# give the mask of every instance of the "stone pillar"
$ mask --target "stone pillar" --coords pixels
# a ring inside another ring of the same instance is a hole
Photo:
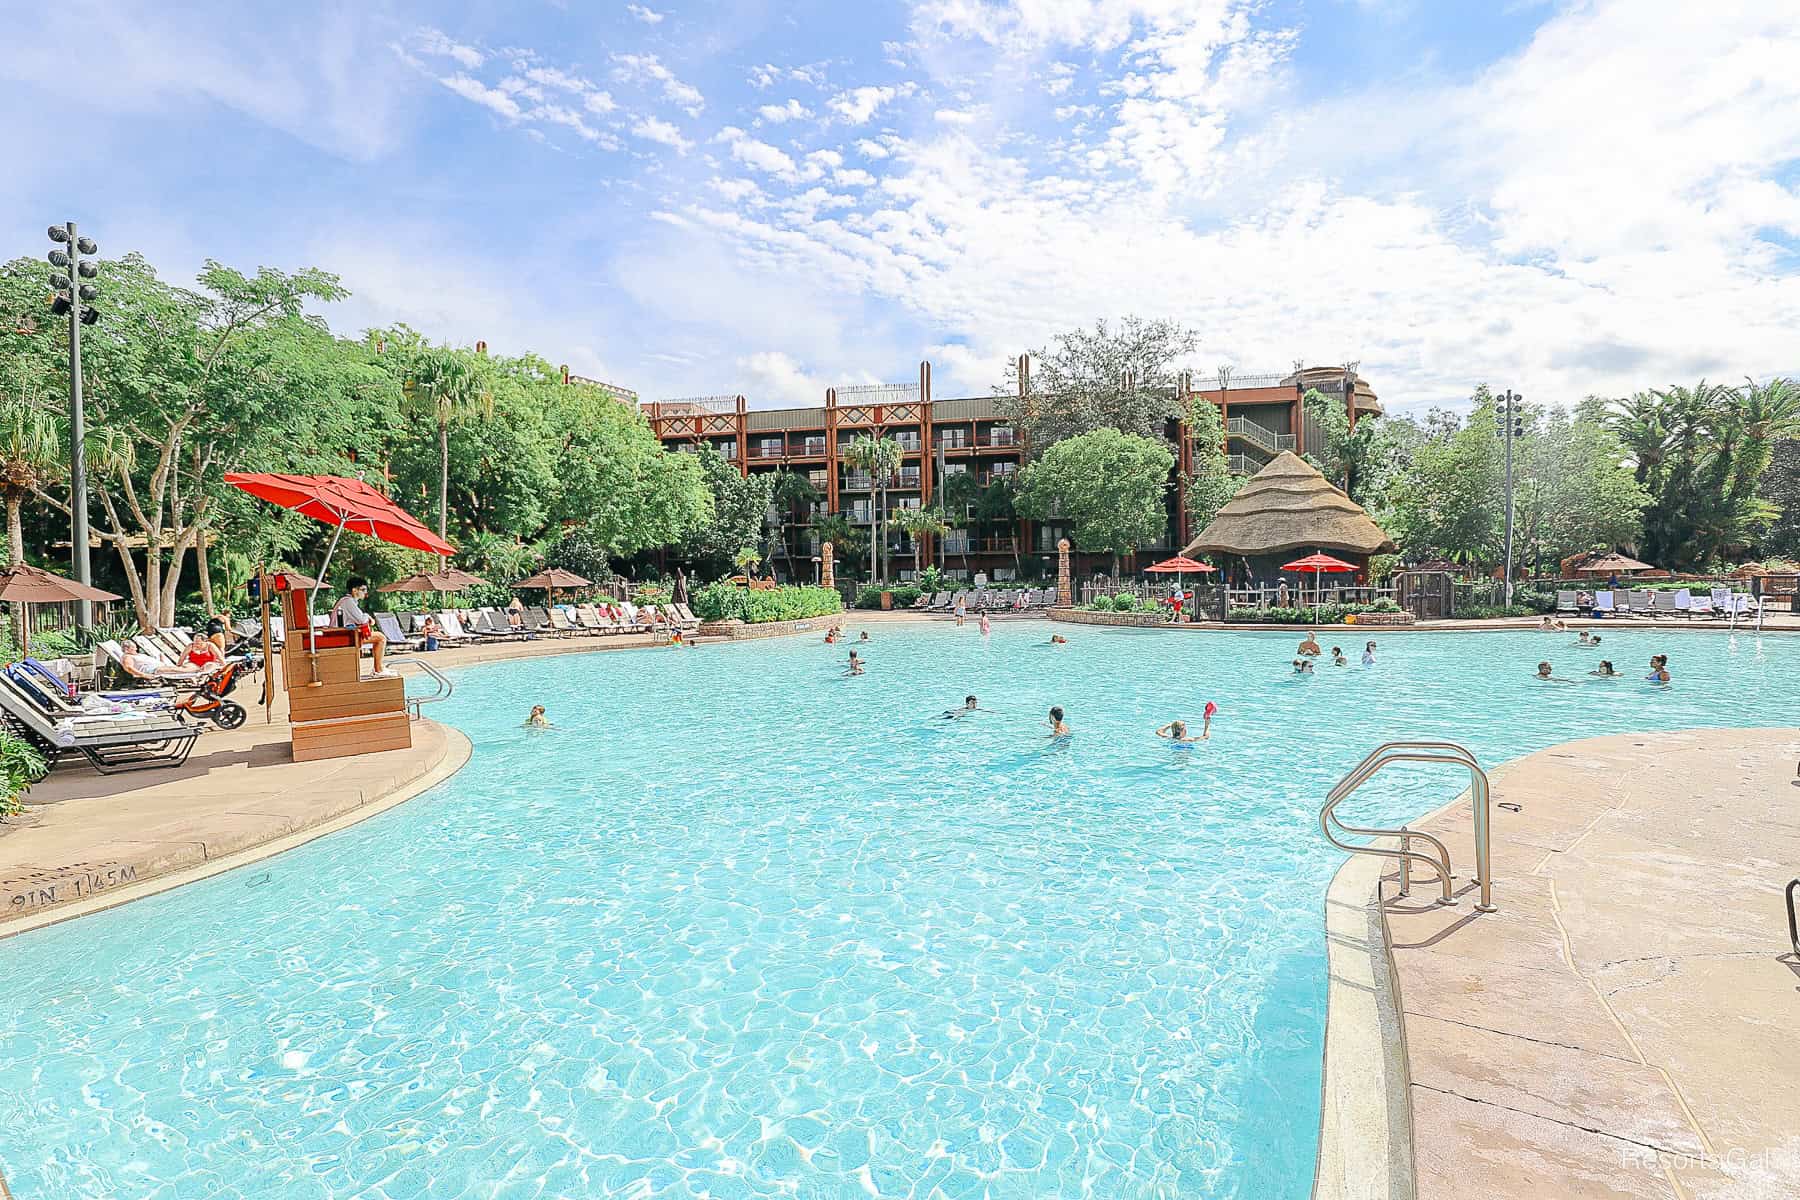
[[[829,540],[821,543],[821,586],[828,588],[835,588],[834,559],[833,545]]]
[[[1073,603],[1070,555],[1071,546],[1068,538],[1060,538],[1057,544],[1058,556],[1058,573],[1057,594],[1059,607],[1071,607]]]

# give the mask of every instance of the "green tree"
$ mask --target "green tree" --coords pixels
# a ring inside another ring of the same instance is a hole
[[[1198,334],[1174,321],[1126,316],[1115,329],[1100,319],[1091,330],[1080,328],[1056,337],[1052,346],[1033,351],[1029,391],[1021,398],[1015,385],[995,388],[996,404],[1025,433],[1029,451],[1034,459],[1065,438],[1106,428],[1160,441],[1170,420],[1182,415],[1177,400],[1177,378],[1182,360],[1198,346]]]
[[[1181,482],[1191,530],[1197,534],[1210,524],[1221,507],[1228,502],[1242,484],[1242,479],[1230,471],[1223,420],[1218,405],[1196,393],[1189,400],[1186,425],[1191,444],[1189,457],[1190,468]]]
[[[437,491],[437,534],[446,538],[450,472],[450,426],[493,415],[494,396],[484,366],[474,353],[446,346],[434,347],[419,341],[407,342],[401,333],[394,333],[398,343],[396,359],[404,368],[402,390],[408,410],[424,415],[435,428],[439,463],[439,485]]]
[[[1515,543],[1520,562],[1546,570],[1572,554],[1593,550],[1609,550],[1636,542],[1641,531],[1641,515],[1650,498],[1627,465],[1625,447],[1606,423],[1598,405],[1583,405],[1573,416],[1556,407],[1531,415],[1527,435],[1515,450]]]
[[[1429,424],[1431,435],[1414,449],[1410,471],[1394,484],[1388,531],[1413,559],[1441,557],[1478,566],[1497,562],[1503,541],[1504,471],[1500,432],[1491,395],[1484,384],[1475,395],[1475,408],[1464,422],[1451,414],[1433,414]]]
[[[1777,439],[1772,448],[1771,461],[1759,484],[1759,496],[1776,513],[1761,542],[1762,556],[1800,557],[1800,438]]]
[[[1074,521],[1074,542],[1083,551],[1111,553],[1116,575],[1119,557],[1162,536],[1166,523],[1164,497],[1174,460],[1164,441],[1100,428],[1056,443],[1025,471],[1016,502],[1021,513],[1041,519],[1057,515]]]
[[[822,545],[827,542],[832,545],[836,565],[835,570],[848,576],[851,572],[853,563],[865,548],[868,535],[863,532],[842,513],[832,513],[818,516],[814,519],[813,531]]]
[[[685,538],[684,551],[691,560],[715,574],[722,574],[732,567],[736,554],[744,548],[758,544],[775,484],[772,473],[744,474],[714,450],[704,449],[691,457],[698,460],[710,498],[710,516]]]
[[[1304,458],[1324,475],[1327,480],[1348,494],[1350,488],[1349,469],[1353,458],[1351,425],[1344,400],[1310,388],[1302,396],[1303,412],[1320,436],[1321,445],[1313,446],[1310,438]]]
[[[941,511],[935,508],[902,508],[893,515],[893,525],[908,537],[915,548],[915,562],[917,548],[925,538],[937,538],[940,565],[942,558],[942,537],[950,528]],[[919,561],[918,566],[923,569],[924,563]]]
[[[870,546],[870,573],[872,582],[884,581],[887,573],[886,536],[886,502],[889,483],[902,462],[903,450],[898,441],[888,437],[874,437],[865,434],[857,436],[845,450],[844,457],[855,466],[871,474],[876,496],[873,539]]]
[[[796,471],[783,469],[775,472],[772,490],[772,506],[770,512],[770,541],[788,561],[789,578],[797,579],[786,529],[795,517],[803,512],[809,515],[822,496],[807,476]]]

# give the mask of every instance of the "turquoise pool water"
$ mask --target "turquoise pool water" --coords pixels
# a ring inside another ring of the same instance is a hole
[[[504,663],[465,671],[445,712],[476,744],[468,768],[426,797],[274,860],[100,915],[0,942],[0,1162],[18,1200],[96,1197],[197,1198],[1086,1196],[1307,1197],[1314,1163],[1324,994],[1320,898],[1341,857],[1316,832],[1321,794],[1363,752],[1391,735],[1455,737],[1490,764],[1568,738],[1631,729],[1791,723],[1800,640],[1609,630],[1603,652],[1631,674],[1611,683],[1582,676],[1602,655],[1553,634],[1379,635],[1378,663],[1293,678],[1291,635],[1189,636],[1069,627],[1066,648],[1039,622],[976,630],[875,628],[866,676],[843,678],[844,648],[806,640]],[[1381,777],[1355,815],[1410,815],[1460,787],[1450,770]],[[1207,698],[1221,708],[1209,744],[1177,750],[1151,735],[1169,717],[1197,719]],[[1073,737],[1051,744],[1041,723],[1052,702],[1066,706]],[[1675,686],[1642,683],[1644,659],[1670,652]],[[532,702],[547,703],[558,730],[531,734],[518,726]],[[1527,676],[1546,657],[1580,684],[1540,684]],[[970,691],[991,711],[940,721]]]

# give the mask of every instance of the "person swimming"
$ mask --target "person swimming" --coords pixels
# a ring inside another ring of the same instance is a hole
[[[1585,629],[1578,632],[1578,641],[1574,645],[1583,646],[1591,645],[1595,640],[1590,633]]]
[[[859,643],[866,643],[871,640],[869,632],[866,630],[860,631]]]
[[[1589,672],[1590,676],[1609,678],[1617,677],[1618,673],[1610,660],[1602,660],[1596,669]]]
[[[1064,709],[1058,705],[1049,709],[1047,722],[1051,729],[1050,738],[1057,738],[1069,736],[1071,731],[1065,720]]]
[[[1551,682],[1567,683],[1572,681],[1554,675],[1552,664],[1546,660],[1538,664],[1534,678],[1544,681]]]
[[[1297,658],[1293,660],[1293,670],[1295,675],[1304,675],[1313,674],[1314,670],[1312,662],[1306,658]]]
[[[943,712],[940,719],[958,719],[969,713],[977,711],[987,711],[979,709],[976,695],[971,694],[965,697],[965,701],[961,707],[948,709]]]
[[[1333,646],[1331,650],[1333,667],[1345,667],[1349,665],[1348,661],[1340,647]]]
[[[542,729],[548,729],[553,727],[546,714],[546,708],[542,704],[533,706],[524,724],[525,728]]]
[[[1371,666],[1375,664],[1376,642],[1372,640],[1367,642],[1361,660],[1363,666]]]
[[[1195,739],[1189,736],[1185,722],[1178,720],[1174,720],[1155,731],[1157,737],[1167,739],[1178,744],[1192,744]]]
[[[1067,638],[1060,634],[1053,634],[1050,640],[1049,644],[1054,645],[1064,645],[1068,644]]]
[[[1652,656],[1650,663],[1651,670],[1645,677],[1647,681],[1666,683],[1671,682],[1671,676],[1667,668],[1668,659],[1666,655],[1659,654]]]
[[[1306,657],[1316,657],[1323,653],[1314,633],[1309,631],[1297,648],[1297,654]]]
[[[864,661],[860,659],[856,651],[852,649],[849,653],[848,667],[846,672],[846,676],[854,676],[863,674],[865,665]]]

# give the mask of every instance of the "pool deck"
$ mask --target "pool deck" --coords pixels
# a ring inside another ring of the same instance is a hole
[[[1327,1097],[1321,1195],[1404,1196],[1415,1177],[1418,1200],[1458,1197],[1743,1200],[1800,1196],[1800,966],[1789,946],[1782,889],[1800,870],[1800,737],[1792,730],[1701,730],[1613,736],[1565,743],[1492,771],[1495,914],[1474,913],[1470,800],[1465,797],[1416,825],[1445,839],[1457,872],[1458,906],[1436,907],[1433,884],[1416,872],[1410,898],[1398,899],[1394,872],[1382,879],[1385,930],[1398,1013],[1380,1051],[1379,1014],[1364,996],[1381,965],[1341,969],[1340,956],[1360,918],[1334,911]],[[1349,1072],[1383,1061],[1405,1073],[1407,1104],[1334,1118],[1331,1042],[1359,1040],[1365,1051]],[[1411,1158],[1356,1175],[1341,1171],[1341,1142],[1371,1122],[1411,1133]],[[1357,857],[1339,880],[1372,892],[1372,859]],[[1343,888],[1334,885],[1330,909],[1343,910]]]
[[[291,761],[285,692],[277,690],[272,723],[264,723],[258,677],[232,697],[251,708],[251,717],[238,731],[207,730],[184,767],[101,776],[85,765],[61,767],[27,795],[25,815],[0,823],[0,938],[81,915],[266,857],[394,806],[452,775],[468,757],[469,745],[460,733],[429,720],[415,721],[411,749],[303,763]],[[439,650],[428,657],[438,669],[546,655],[650,648],[648,635],[542,640]]]

